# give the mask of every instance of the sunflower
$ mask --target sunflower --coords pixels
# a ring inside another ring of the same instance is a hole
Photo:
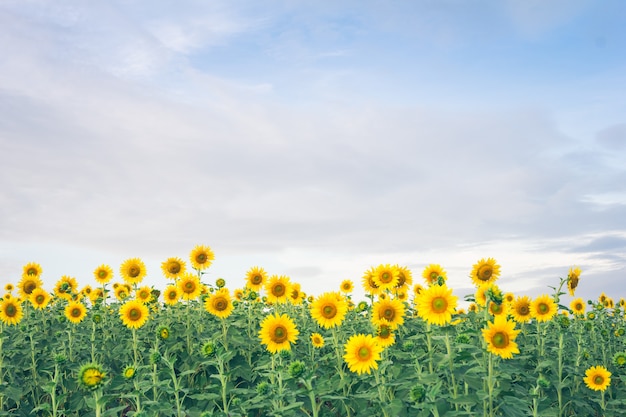
[[[143,303],[137,300],[130,300],[125,303],[120,307],[119,312],[120,317],[123,324],[129,328],[134,328],[136,329],[142,327],[146,322],[148,318],[149,312],[148,307]]]
[[[241,301],[243,300],[245,294],[243,289],[235,289],[233,292],[233,296],[236,300]]]
[[[514,293],[510,292],[506,293],[505,293],[503,297],[504,302],[510,305],[514,302],[515,298],[515,297]]]
[[[445,270],[438,264],[431,264],[426,266],[422,273],[422,276],[428,285],[439,284],[444,283],[447,279],[447,274]],[[439,282],[439,277],[441,277],[443,282]]]
[[[545,322],[551,320],[557,312],[558,307],[553,298],[545,294],[538,297],[531,302],[530,309],[531,316],[539,322]]]
[[[567,282],[569,293],[572,296],[574,296],[575,291],[578,285],[581,272],[582,272],[580,268],[578,267],[573,267],[569,269],[568,275]]]
[[[266,282],[268,277],[267,272],[262,268],[255,266],[247,270],[246,277],[246,287],[253,291],[258,292]]]
[[[407,301],[409,297],[408,293],[408,289],[407,291],[406,288],[402,290],[398,290],[396,293],[396,299],[402,301]]]
[[[211,294],[205,299],[204,306],[207,312],[219,318],[225,319],[230,316],[233,311],[234,307],[231,301],[229,290],[225,288],[222,288]]]
[[[15,288],[13,284],[11,283],[7,283],[4,288],[6,292],[7,292],[11,293],[14,289]]]
[[[20,303],[17,299],[13,298],[8,298],[6,297],[0,301],[0,321],[8,325],[17,325],[21,320],[23,316],[23,312],[22,307]]]
[[[64,312],[66,317],[71,323],[76,324],[80,323],[86,316],[87,312],[87,309],[84,304],[78,301],[70,301],[66,306]]]
[[[113,274],[113,269],[108,265],[103,264],[103,265],[98,266],[94,271],[94,277],[97,282],[101,284],[105,284],[109,282],[110,282],[113,277],[114,273]]]
[[[450,322],[457,305],[458,297],[452,295],[452,290],[445,285],[433,285],[427,289],[423,290],[415,300],[419,316],[429,323],[440,325],[444,325]]]
[[[339,326],[343,321],[347,312],[348,308],[347,302],[341,294],[337,292],[326,292],[317,297],[310,305],[310,313],[312,318],[322,327],[327,329]]]
[[[114,288],[114,294],[116,298],[120,301],[123,301],[130,296],[130,289],[127,285],[123,284],[121,284]]]
[[[178,287],[181,291],[182,298],[186,300],[193,300],[200,296],[202,290],[202,286],[198,276],[194,275],[190,273],[184,273],[177,283]]]
[[[120,267],[120,273],[124,281],[129,284],[139,284],[143,279],[146,275],[147,271],[144,263],[141,259],[137,258],[131,258],[124,261]]]
[[[487,345],[487,351],[491,353],[499,356],[504,359],[511,359],[513,354],[518,354],[519,350],[517,345],[514,341],[520,331],[521,330],[515,330],[515,322],[507,320],[505,316],[496,316],[493,322],[488,322],[487,327],[482,329],[482,333]]]
[[[148,286],[143,286],[136,290],[135,295],[135,299],[136,299],[142,302],[147,303],[151,301],[152,297],[152,289]]]
[[[470,277],[474,283],[477,287],[486,283],[491,283],[495,281],[499,276],[500,272],[500,267],[493,258],[483,258],[474,265]]]
[[[500,316],[507,317],[509,313],[510,308],[508,303],[502,302],[503,303],[490,302],[489,305],[489,313],[493,316]]]
[[[283,303],[287,301],[287,296],[289,293],[291,284],[288,277],[284,276],[273,275],[269,279],[265,286],[265,291],[267,295],[267,300],[271,303]]]
[[[412,273],[409,268],[405,266],[396,265],[393,266],[397,269],[399,278],[397,284],[395,288],[398,289],[402,289],[410,287],[412,285],[413,281]]]
[[[393,345],[395,342],[395,335],[392,328],[390,326],[383,324],[378,327],[377,331],[377,335],[375,339],[378,344],[379,345],[384,348]]]
[[[371,319],[373,324],[379,327],[385,325],[392,329],[392,330],[397,328],[404,323],[405,307],[404,303],[397,299],[387,299],[381,300],[373,304],[372,309],[372,314]]]
[[[347,280],[343,280],[340,285],[340,291],[344,293],[348,294],[352,292],[354,288],[354,284],[351,280],[345,279]]]
[[[531,299],[527,296],[517,296],[511,306],[510,313],[515,321],[519,323],[524,323],[529,321],[532,317],[530,307],[531,303]]]
[[[78,285],[76,279],[72,277],[64,275],[59,279],[55,285],[54,292],[58,297],[68,300],[72,299],[77,290]]]
[[[580,298],[573,299],[570,304],[570,308],[575,315],[584,315],[586,307],[585,303],[582,298],[578,297]]]
[[[156,333],[159,339],[164,340],[165,340],[169,339],[170,335],[170,328],[166,325],[162,325],[157,329],[157,333]]]
[[[311,342],[314,348],[321,348],[325,345],[325,341],[322,335],[318,333],[314,333],[312,334],[311,335]]]
[[[261,324],[261,328],[259,332],[259,336],[262,344],[265,344],[267,349],[270,353],[276,353],[283,350],[290,351],[291,347],[290,343],[295,343],[298,337],[299,333],[292,319],[285,314],[279,315],[276,313],[265,317]]]
[[[366,372],[370,374],[372,369],[378,369],[378,362],[381,358],[381,354],[383,347],[378,344],[372,335],[357,334],[350,337],[344,346],[345,353],[343,357],[351,372],[356,373],[360,375]]]
[[[122,377],[123,375],[124,379],[129,380],[134,378],[136,374],[136,368],[132,365],[128,365],[123,369],[122,373]]]
[[[23,266],[23,269],[22,278],[26,277],[39,278],[41,277],[42,273],[42,268],[38,263],[30,262]]]
[[[181,259],[177,257],[170,257],[165,261],[161,263],[161,269],[165,277],[171,279],[176,279],[182,274],[186,271],[186,266],[185,262]]]
[[[101,365],[94,363],[89,363],[82,366],[81,367],[78,374],[78,380],[79,384],[85,388],[90,390],[94,390],[100,387],[104,382],[106,375]]]
[[[587,387],[593,390],[598,391],[605,391],[611,383],[611,373],[603,366],[592,366],[586,370],[585,375],[584,381]]]
[[[398,284],[399,280],[399,272],[397,268],[388,264],[380,264],[375,270],[373,275],[373,279],[378,288],[382,290],[390,290]]]
[[[42,288],[37,288],[32,291],[28,299],[31,303],[35,309],[45,309],[51,299],[50,294]]]
[[[381,290],[378,285],[374,279],[376,269],[374,266],[364,273],[362,280],[362,285],[366,293],[368,293],[373,296],[380,294]]]
[[[305,297],[305,295],[301,290],[301,285],[298,283],[291,283],[291,284],[287,298],[290,303],[294,305],[300,305],[303,301]]]
[[[31,294],[34,289],[39,288],[43,286],[43,281],[37,276],[23,276],[17,285],[18,290],[19,294],[22,298],[27,298]]]
[[[170,285],[165,288],[164,293],[163,295],[165,304],[170,305],[175,305],[181,297],[182,295],[182,291],[175,285]]]
[[[413,287],[413,292],[415,296],[418,296],[424,289],[425,288],[421,285],[416,283]]]
[[[96,288],[89,294],[89,298],[92,304],[94,304],[99,300],[104,298],[104,292],[102,288]]]
[[[214,253],[209,246],[198,245],[190,252],[190,260],[193,268],[199,271],[206,269],[210,266],[215,257]]]

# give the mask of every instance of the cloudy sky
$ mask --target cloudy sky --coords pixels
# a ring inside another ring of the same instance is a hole
[[[18,282],[24,263],[40,262],[48,289],[63,275],[75,276],[81,285],[93,284],[92,271],[103,262],[117,270],[125,258],[140,257],[148,264],[148,283],[162,289],[166,282],[159,264],[171,255],[185,259],[196,244],[210,245],[217,256],[208,278],[225,277],[230,288],[241,287],[247,270],[257,264],[272,274],[288,275],[312,295],[337,288],[343,278],[359,282],[364,271],[383,262],[408,266],[418,280],[425,265],[439,262],[448,272],[450,283],[460,297],[473,291],[468,275],[477,259],[493,256],[502,267],[501,288],[522,294],[548,293],[574,264],[583,269],[578,295],[595,299],[602,290],[615,298],[626,297],[626,75],[626,3],[620,0],[363,1],[181,1],[109,1],[105,2],[4,0],[0,2],[0,282]]]

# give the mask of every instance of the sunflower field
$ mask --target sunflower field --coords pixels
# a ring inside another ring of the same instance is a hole
[[[215,255],[209,246],[199,245],[190,251],[189,264],[176,256],[162,262],[165,285],[160,289],[142,285],[147,269],[140,258],[130,258],[121,264],[117,281],[110,265],[96,267],[92,284],[79,288],[75,277],[62,276],[51,291],[43,289],[42,267],[35,262],[24,265],[20,281],[7,284],[0,302],[0,415],[5,416],[337,416],[621,416],[626,408],[626,343],[623,298],[616,302],[603,293],[597,301],[574,298],[581,271],[574,266],[545,293],[535,298],[503,292],[497,286],[501,268],[493,258],[480,259],[468,272],[476,291],[464,297],[468,309],[459,308],[459,297],[446,285],[447,273],[440,265],[430,264],[416,277],[407,267],[383,264],[366,270],[359,282],[366,294],[364,301],[353,300],[354,282],[346,279],[320,295],[306,297],[298,283],[283,275],[270,275],[261,267],[251,267],[239,288],[229,289],[223,279],[204,282]]]

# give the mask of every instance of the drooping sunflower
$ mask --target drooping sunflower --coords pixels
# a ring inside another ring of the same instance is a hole
[[[392,330],[397,328],[404,323],[404,317],[406,309],[404,303],[397,299],[392,299],[388,299],[380,300],[373,304],[371,320],[374,325],[380,327],[385,325],[392,329]]]
[[[190,254],[190,259],[192,267],[197,270],[200,271],[207,269],[212,263],[215,258],[214,252],[212,250],[209,246],[201,245],[197,245],[192,250]]]
[[[65,275],[59,279],[55,285],[54,292],[58,297],[68,300],[72,299],[74,294],[76,294],[78,285],[75,278]]]
[[[22,278],[27,277],[40,278],[42,274],[42,268],[38,263],[30,262],[23,266],[23,269]]]
[[[499,277],[500,273],[500,267],[493,258],[484,258],[474,264],[470,277],[473,282],[477,287],[484,284],[493,282]]]
[[[64,310],[64,313],[67,320],[74,324],[78,324],[85,318],[87,313],[87,309],[84,304],[78,301],[69,301]]]
[[[584,380],[586,386],[592,390],[599,391],[605,391],[609,386],[611,382],[611,373],[603,366],[592,366],[586,370]]]
[[[290,282],[289,277],[282,275],[280,276],[276,275],[272,275],[269,279],[265,285],[265,290],[268,302],[273,303],[285,303],[290,290],[291,283]]]
[[[143,261],[139,258],[130,258],[125,260],[120,267],[120,272],[121,276],[126,283],[131,284],[140,284],[145,277],[147,273],[145,265]]]
[[[113,277],[114,273],[112,268],[108,265],[103,264],[97,267],[94,271],[94,277],[97,282],[101,284],[105,284],[111,281]]]
[[[434,285],[424,290],[416,297],[415,301],[419,317],[430,323],[442,326],[450,322],[457,305],[458,297],[452,295],[452,289],[450,289],[445,285]]]
[[[196,275],[189,273],[185,273],[180,278],[177,285],[181,292],[181,295],[184,300],[193,300],[200,296],[202,292],[202,285],[199,279]]]
[[[23,276],[17,285],[19,294],[23,299],[27,298],[31,294],[34,289],[42,287],[43,283],[41,279],[37,276]]]
[[[82,366],[81,367],[78,374],[78,381],[80,385],[89,390],[94,390],[98,388],[103,384],[106,377],[106,374],[103,369],[102,366],[96,363],[89,363]]]
[[[525,323],[529,321],[532,317],[531,310],[530,311],[531,299],[527,296],[517,296],[511,306],[510,313],[515,321],[519,323]]]
[[[344,293],[348,294],[352,292],[354,288],[354,284],[351,280],[345,279],[347,280],[343,280],[340,285],[340,291]]]
[[[43,309],[47,306],[51,299],[50,294],[42,288],[37,288],[33,290],[28,299],[31,303],[35,309]]]
[[[221,288],[208,296],[205,300],[204,305],[206,311],[215,316],[224,319],[230,316],[234,309],[233,303],[231,302],[230,291],[226,288]]]
[[[182,291],[175,285],[170,285],[165,288],[163,295],[164,300],[165,304],[169,305],[173,305],[177,304],[182,295]]]
[[[181,259],[177,257],[171,257],[161,263],[161,269],[165,277],[169,279],[176,279],[182,274],[186,272],[186,266],[185,262]]]
[[[325,345],[325,341],[322,335],[318,333],[314,333],[312,334],[311,335],[311,342],[314,348],[321,348]]]
[[[0,321],[8,325],[17,325],[21,321],[23,316],[23,312],[21,304],[18,299],[13,297],[9,298],[5,296],[0,302]]]
[[[389,264],[381,264],[376,268],[374,272],[373,279],[379,289],[384,290],[392,290],[398,284],[399,280],[399,272],[397,268]]]
[[[258,292],[263,287],[267,280],[268,276],[267,272],[264,269],[257,266],[254,266],[247,271],[246,276],[246,287],[253,291]]]
[[[439,277],[441,277],[444,284],[447,279],[447,272],[438,264],[431,264],[426,266],[422,273],[422,276],[428,285],[439,284]]]
[[[487,345],[487,351],[491,353],[499,356],[504,359],[508,359],[512,358],[513,354],[518,354],[519,350],[515,340],[520,330],[515,330],[515,322],[507,320],[505,316],[496,316],[493,322],[488,322],[487,327],[482,329],[482,333]]]
[[[339,326],[343,321],[347,312],[348,306],[346,299],[338,292],[326,292],[317,297],[310,305],[310,313],[312,318],[322,327],[327,329]]]
[[[259,336],[262,344],[266,345],[267,350],[271,353],[275,353],[284,350],[291,351],[291,343],[295,343],[297,341],[299,333],[293,320],[285,314],[279,315],[276,313],[265,317],[261,324],[261,328],[259,332]]]
[[[136,329],[141,327],[145,324],[148,319],[149,314],[149,310],[147,306],[143,303],[137,300],[129,300],[122,305],[119,310],[119,313],[122,323],[129,328],[134,328]]]
[[[135,298],[140,301],[144,303],[147,303],[151,301],[152,297],[152,289],[148,286],[143,286],[139,288],[138,288],[135,293]]]
[[[344,346],[345,353],[343,357],[351,372],[356,373],[360,375],[366,373],[370,374],[372,369],[377,369],[383,347],[378,344],[373,336],[368,334],[357,334],[350,337]]]
[[[572,297],[573,295],[574,297],[575,291],[579,283],[580,276],[582,271],[579,267],[573,267],[569,269],[568,275],[567,282],[569,293]]]
[[[572,310],[573,314],[581,316],[585,314],[586,305],[582,298],[578,297],[580,298],[573,299],[570,304],[570,309]]]
[[[557,312],[558,308],[553,298],[548,295],[544,294],[536,298],[531,302],[530,309],[531,316],[539,322],[545,322],[551,320]]]
[[[378,327],[377,332],[376,341],[381,347],[385,348],[394,344],[395,342],[395,335],[392,328],[390,326],[383,324]]]
[[[375,296],[381,293],[381,289],[378,285],[374,279],[376,268],[372,267],[365,272],[362,278],[362,285],[366,293],[372,296]]]

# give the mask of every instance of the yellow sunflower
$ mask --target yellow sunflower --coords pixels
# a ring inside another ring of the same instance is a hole
[[[89,294],[89,298],[92,304],[104,298],[104,293],[102,288],[96,288]]]
[[[381,293],[381,289],[380,288],[374,279],[376,269],[377,268],[373,267],[364,273],[362,280],[362,285],[366,293],[371,294],[369,295],[375,296]]]
[[[354,284],[351,280],[345,279],[347,280],[343,280],[340,285],[340,291],[344,293],[348,294],[352,292],[354,288]]]
[[[126,302],[120,307],[119,312],[120,317],[123,324],[129,328],[134,328],[136,329],[141,327],[145,324],[148,319],[149,311],[148,307],[140,301],[136,300],[131,300]]]
[[[392,330],[397,328],[404,323],[404,317],[406,308],[403,302],[397,299],[383,299],[385,300],[380,300],[373,304],[371,320],[374,325],[380,327],[385,325],[392,329]]]
[[[163,295],[165,304],[169,305],[173,305],[177,304],[182,295],[182,291],[175,285],[170,285],[165,288]]]
[[[575,315],[584,315],[585,313],[586,305],[582,298],[578,297],[580,298],[573,299],[570,304],[570,308]]]
[[[87,309],[84,304],[78,301],[70,301],[65,308],[64,312],[66,317],[71,323],[76,324],[80,323],[86,316],[87,312]]]
[[[23,266],[23,269],[22,278],[27,277],[40,278],[42,274],[42,268],[38,263],[30,262]]]
[[[514,302],[515,298],[515,297],[514,293],[510,292],[506,293],[505,293],[503,298],[504,302],[510,305]]]
[[[310,313],[312,318],[322,327],[327,329],[341,325],[344,319],[348,309],[348,305],[346,300],[339,292],[326,292],[317,297],[310,305]]]
[[[553,298],[545,294],[538,297],[531,302],[530,308],[531,316],[539,322],[545,322],[551,320],[557,312],[558,307]]]
[[[185,262],[181,259],[177,257],[169,257],[166,261],[162,262],[161,267],[163,273],[166,278],[172,279],[176,279],[182,274],[186,271],[186,266]]]
[[[282,350],[291,350],[291,343],[295,343],[297,341],[299,333],[292,319],[285,314],[279,315],[276,313],[265,317],[261,324],[261,328],[259,332],[259,336],[262,344],[266,345],[267,350],[271,353],[276,353]]]
[[[283,303],[287,301],[287,297],[290,292],[291,283],[288,277],[284,276],[272,275],[269,279],[265,285],[265,290],[267,297],[268,302],[273,303]]]
[[[415,296],[418,296],[424,289],[425,288],[421,285],[416,283],[413,287],[413,292]]]
[[[7,283],[4,288],[6,292],[7,292],[11,293],[14,289],[15,288],[13,284],[11,283]]]
[[[376,268],[374,272],[373,279],[378,288],[382,290],[391,290],[398,284],[399,280],[399,272],[397,268],[388,264],[381,264]]]
[[[531,299],[527,296],[517,296],[511,306],[510,313],[515,321],[519,323],[524,323],[529,321],[532,317],[531,310],[530,311]]]
[[[377,369],[383,347],[378,344],[372,335],[357,334],[350,337],[344,346],[345,353],[343,357],[351,372],[356,373],[360,375],[366,373],[370,374],[372,369]]]
[[[43,309],[47,306],[51,299],[50,294],[42,288],[37,288],[33,290],[28,299],[31,303],[35,309]]]
[[[82,366],[81,367],[78,374],[78,381],[80,385],[87,389],[91,390],[95,390],[103,384],[106,377],[106,374],[100,365],[95,363],[89,363]]]
[[[233,297],[238,301],[242,301],[244,297],[244,293],[245,294],[243,289],[235,289],[233,292]]]
[[[442,326],[450,322],[457,305],[458,297],[452,295],[452,290],[445,285],[434,285],[424,290],[416,297],[415,301],[419,317],[430,323]]]
[[[94,271],[94,277],[97,282],[101,284],[105,284],[109,282],[110,282],[113,277],[114,273],[113,274],[113,269],[108,265],[103,264],[103,265],[98,266]]]
[[[264,269],[257,266],[254,266],[247,271],[246,276],[246,287],[253,291],[258,292],[265,284],[267,280],[268,276],[267,272]]]
[[[385,348],[394,344],[395,342],[395,335],[392,328],[390,326],[383,324],[378,327],[377,331],[377,335],[375,339],[378,344],[382,347]]]
[[[123,301],[129,297],[130,293],[130,287],[125,284],[121,284],[114,288],[114,293],[115,297],[120,301]]]
[[[325,341],[322,335],[318,333],[315,333],[311,334],[311,341],[312,345],[316,348],[321,348],[325,345]]]
[[[120,272],[121,276],[126,283],[131,284],[139,284],[143,280],[147,273],[145,265],[143,261],[139,258],[130,258],[125,260],[120,267]]]
[[[185,300],[193,300],[200,296],[202,290],[202,286],[200,281],[198,277],[190,273],[185,273],[179,280],[177,285],[181,292],[182,298]]]
[[[487,300],[488,294],[494,295],[497,297],[501,297],[501,290],[496,284],[492,283],[487,283],[489,284],[484,284],[477,287],[475,294],[475,300],[478,305],[485,307],[487,304]]]
[[[483,258],[474,265],[470,276],[473,282],[477,287],[484,284],[493,282],[499,277],[500,273],[500,267],[493,258]]]
[[[25,299],[31,294],[34,289],[39,288],[43,286],[43,282],[39,277],[35,276],[26,276],[21,278],[17,285],[18,291],[20,296]]]
[[[487,327],[482,329],[482,333],[487,345],[487,351],[491,353],[499,356],[504,359],[511,359],[513,354],[518,354],[519,350],[515,340],[520,330],[515,330],[515,321],[509,321],[503,316],[496,316],[493,322],[488,322]]]
[[[398,289],[403,289],[407,288],[411,286],[413,282],[412,273],[408,267],[398,265],[394,265],[394,266],[398,272],[398,282],[395,288]]]
[[[22,307],[19,301],[13,297],[9,298],[6,297],[0,301],[0,321],[8,325],[17,325],[21,320],[23,316],[23,312]]]
[[[298,283],[291,283],[290,289],[287,297],[289,302],[294,305],[300,305],[303,301],[305,297],[305,295],[301,290],[301,285]]]
[[[442,277],[444,284],[447,279],[447,274],[445,270],[438,264],[431,264],[426,266],[422,273],[422,276],[428,285],[438,284],[439,280],[439,277]]]
[[[211,294],[205,299],[204,306],[207,312],[217,317],[224,319],[230,316],[233,311],[234,307],[231,301],[229,290],[226,288],[222,288]]]
[[[136,290],[135,295],[135,299],[136,299],[144,303],[147,303],[151,301],[152,297],[152,289],[148,286],[143,286]]]
[[[574,296],[576,288],[577,288],[579,281],[580,276],[582,271],[579,267],[573,267],[569,269],[568,275],[567,282],[569,293],[572,296]]]
[[[493,316],[500,316],[507,317],[509,313],[510,308],[508,303],[503,302],[499,304],[494,302],[490,302],[489,305],[489,313]]]
[[[209,246],[199,245],[196,245],[190,254],[190,259],[192,267],[197,270],[201,271],[207,269],[212,263],[212,261],[216,258],[212,250]]]
[[[62,298],[67,300],[71,300],[76,293],[78,284],[75,278],[68,276],[64,275],[59,279],[55,285],[54,291],[56,295],[60,298]]]
[[[603,366],[592,366],[586,370],[584,380],[586,386],[592,390],[599,391],[605,391],[609,386],[611,382],[611,373]]]

